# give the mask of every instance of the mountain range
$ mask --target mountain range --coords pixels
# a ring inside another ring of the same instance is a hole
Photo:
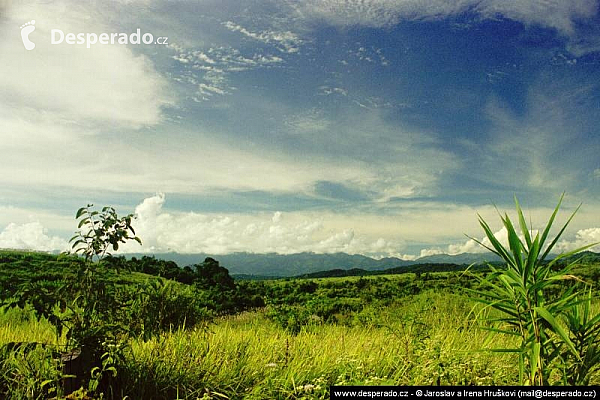
[[[159,259],[173,261],[181,267],[201,263],[208,257],[218,260],[220,264],[229,270],[230,274],[235,275],[273,277],[289,277],[331,270],[342,270],[359,269],[367,271],[375,271],[424,264],[452,264],[461,265],[500,261],[499,258],[489,253],[466,253],[455,255],[440,254],[422,257],[415,260],[406,260],[394,257],[376,259],[359,254],[352,255],[344,253],[320,254],[307,252],[292,254],[281,254],[273,253],[261,254],[241,252],[223,255],[212,255],[203,253],[191,254],[169,253],[146,254],[136,253],[126,255],[127,258],[147,256],[153,256]]]

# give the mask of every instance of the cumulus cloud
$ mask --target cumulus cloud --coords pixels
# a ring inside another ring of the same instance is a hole
[[[557,254],[575,250],[594,243],[600,243],[600,228],[589,228],[576,231],[574,239],[569,240],[565,239],[559,241],[551,252]],[[438,247],[421,250],[420,257],[439,254],[444,254],[455,255],[465,253],[485,253],[489,251],[474,240],[474,239],[470,239],[462,243],[449,245],[445,248]],[[503,227],[494,234],[495,238],[506,248],[509,248],[507,228]],[[489,240],[486,236],[485,238],[478,238],[479,241],[488,247],[493,248]],[[597,252],[600,250],[600,244],[588,249]],[[539,231],[530,231],[531,236],[534,237]],[[546,242],[547,246],[553,239],[551,236]],[[520,235],[521,240],[525,242],[524,238]]]
[[[272,214],[246,215],[213,215],[194,213],[171,213],[163,209],[166,199],[165,195],[161,193],[146,199],[135,208],[137,218],[134,224],[137,234],[143,241],[143,248],[131,243],[123,247],[124,252],[166,252],[224,254],[235,252],[276,253],[287,254],[310,251],[320,253],[346,252],[350,254],[389,255],[399,255],[400,243],[379,237],[357,234],[350,228],[342,229],[334,228],[323,218],[294,215],[287,215],[279,211]]]
[[[464,253],[485,253],[489,251],[489,250],[479,244],[475,239],[469,239],[463,243],[457,244],[452,244],[447,247],[442,253],[453,255]],[[494,236],[503,246],[508,247],[508,233],[505,227],[503,227],[494,233]],[[482,243],[489,248],[493,248],[493,247],[490,241],[486,236],[482,238],[477,238],[478,241]]]
[[[565,252],[572,251],[577,249],[591,244],[600,242],[600,228],[589,228],[587,229],[578,230],[575,236],[575,239],[570,241],[566,240],[560,241],[556,246],[557,252]],[[600,244],[588,249],[592,251],[599,252],[600,250]]]
[[[502,0],[461,0],[457,1],[435,0],[307,0],[296,3],[295,7],[299,14],[326,20],[332,24],[341,26],[354,25],[361,25],[373,27],[383,27],[393,25],[404,19],[420,20],[425,19],[436,19],[456,15],[466,11],[477,12],[481,17],[494,19],[500,15],[527,24],[536,24],[556,29],[563,34],[572,35],[575,29],[574,25],[577,20],[594,16],[597,11],[597,3],[593,0],[556,1],[534,0],[508,1]]]
[[[422,249],[420,257],[432,255],[443,254],[455,255],[465,253],[486,253],[490,251],[487,248],[478,243],[478,241],[489,248],[493,248],[493,247],[490,241],[487,237],[481,237],[483,238],[469,239],[464,242],[456,244],[451,244],[444,248],[439,247],[427,249]],[[494,233],[494,237],[507,249],[509,246],[507,228],[503,227]],[[533,231],[529,233],[534,236],[537,234],[537,231]],[[524,241],[523,236],[520,240]]]
[[[38,222],[32,222],[19,225],[11,222],[0,234],[0,248],[13,249],[20,249],[46,251],[65,251],[68,247],[68,243],[63,239],[56,236],[50,236],[45,228]]]

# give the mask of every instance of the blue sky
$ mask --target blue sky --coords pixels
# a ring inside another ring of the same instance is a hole
[[[82,1],[37,0],[0,2],[1,58],[0,103],[0,247],[62,250],[75,227],[74,211],[84,204],[114,205],[120,213],[138,212],[137,227],[145,246],[129,246],[125,250],[225,253],[238,251],[291,253],[303,251],[353,253],[410,258],[443,252],[481,251],[463,235],[481,237],[477,213],[496,223],[495,205],[510,212],[516,194],[537,227],[545,221],[564,190],[566,195],[563,218],[582,201],[584,206],[561,244],[563,250],[600,239],[600,19],[597,1],[575,0],[570,2],[477,0],[422,0]],[[68,33],[131,33],[137,30],[168,39],[166,45],[86,45],[50,44],[52,28]],[[28,52],[23,46],[20,27],[33,19],[36,24],[29,37],[36,47]]]

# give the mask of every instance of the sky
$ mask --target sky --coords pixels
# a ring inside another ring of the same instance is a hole
[[[486,251],[468,237],[484,238],[476,216],[481,214],[501,238],[504,234],[496,208],[513,216],[516,195],[536,230],[543,227],[563,192],[567,193],[557,220],[562,224],[580,203],[584,203],[557,248],[565,251],[600,240],[600,18],[598,1],[520,0],[110,0],[0,0],[0,247],[64,251],[76,228],[75,211],[86,204],[114,206],[120,214],[137,213],[134,226],[144,245],[128,244],[123,251],[227,254],[232,252],[323,253],[341,252],[412,259],[423,255]],[[153,42],[140,44],[133,35],[149,34]],[[109,43],[91,43],[104,32]]]

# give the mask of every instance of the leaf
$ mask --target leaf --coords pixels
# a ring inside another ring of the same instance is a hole
[[[543,261],[546,257],[548,255],[563,233],[580,208],[582,204],[580,204],[571,215],[567,221],[551,243],[546,249],[546,250],[541,258]],[[543,240],[545,240],[549,231],[552,222],[556,214],[564,196],[564,192],[560,201],[552,216],[544,233]]]
[[[532,240],[530,234],[529,229],[524,218],[521,207],[520,206],[517,198],[515,194],[514,198],[515,202],[517,211],[519,219],[519,224],[522,232],[527,244],[529,250],[531,248],[532,244]]]
[[[532,353],[530,361],[530,380],[531,382],[535,382],[538,375],[538,364],[541,369],[542,365],[539,365],[541,344],[538,342],[534,342],[536,343],[533,343]]]
[[[560,324],[558,324],[554,317],[546,308],[540,306],[538,307],[534,307],[535,312],[536,312],[550,324],[554,332],[558,335],[571,351],[578,359],[580,358],[578,353],[574,345],[565,331]]]
[[[489,351],[497,353],[521,353],[522,351],[521,349],[517,348],[499,348],[495,349],[489,349]]]
[[[494,235],[490,227],[480,215],[479,220],[480,224],[484,230],[488,239],[491,243],[495,250],[491,250],[499,256],[506,262],[510,264],[514,265],[514,261],[507,251],[499,242]],[[485,247],[489,249],[486,245]]]
[[[517,336],[520,336],[520,333],[515,331],[508,330],[496,328],[487,327],[483,327],[480,329],[492,332],[505,334]]]
[[[507,230],[508,235],[509,245],[514,257],[515,265],[519,271],[522,271],[522,264],[523,262],[522,257],[523,249],[523,245],[517,234],[511,221],[506,213],[504,219],[503,217],[503,222]]]
[[[529,250],[525,266],[525,276],[530,277],[533,272],[536,266],[537,262],[537,258],[539,254],[540,247],[539,234],[536,234],[536,236],[529,246]]]
[[[74,218],[79,219],[87,209],[86,207],[83,207],[79,209],[78,210],[76,214],[76,217]]]
[[[47,385],[54,382],[54,380],[46,380],[42,382],[40,387],[43,388]]]

